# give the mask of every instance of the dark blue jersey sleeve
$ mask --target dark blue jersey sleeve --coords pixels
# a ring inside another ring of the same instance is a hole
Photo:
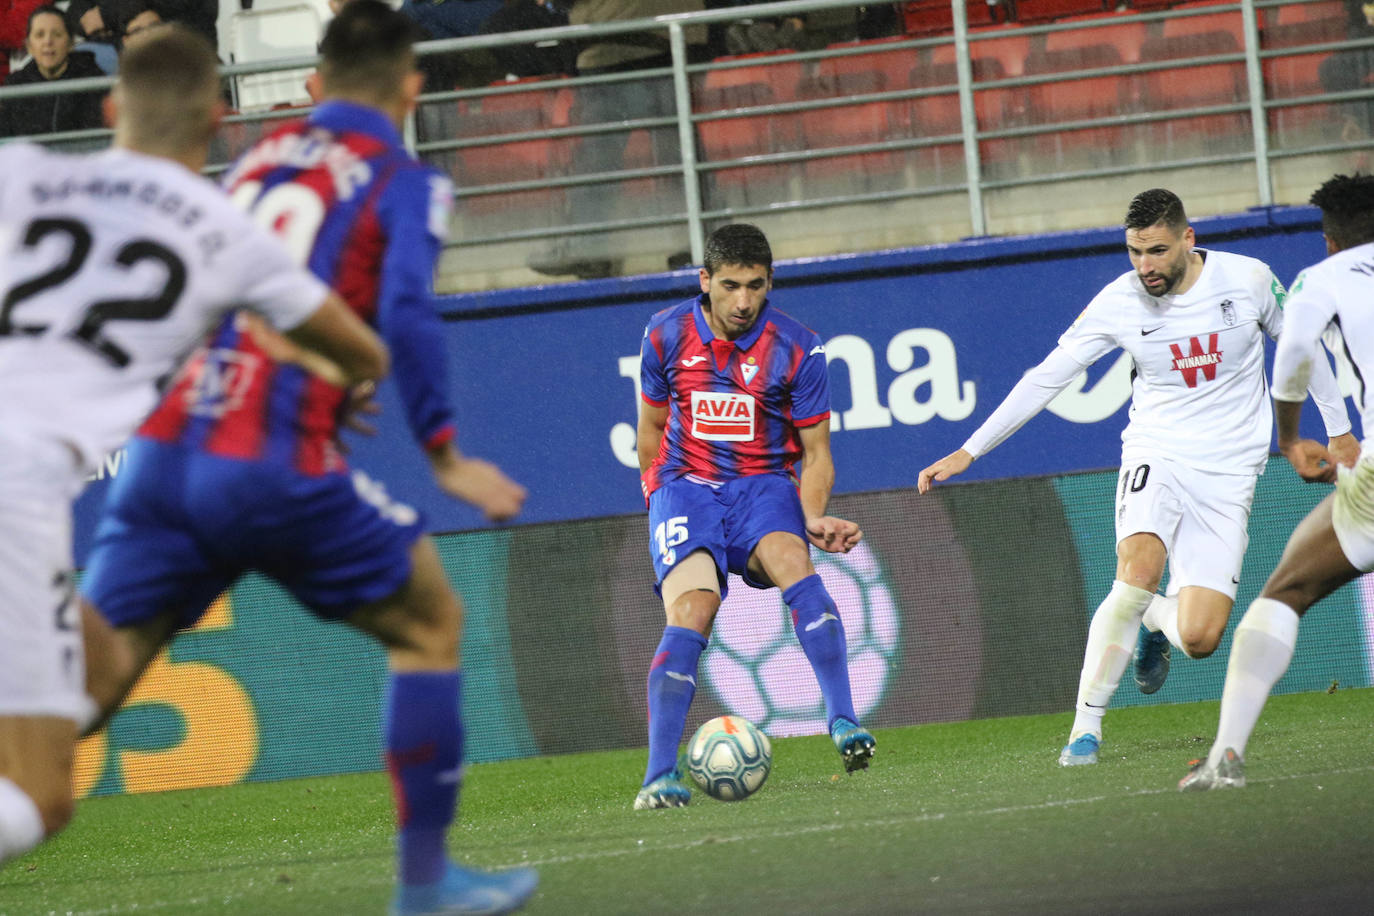
[[[450,182],[441,176],[418,168],[404,168],[398,171],[378,202],[378,216],[388,239],[378,293],[377,327],[392,352],[392,370],[414,437],[427,448],[452,440],[455,430],[454,413],[449,395],[447,368],[441,323],[433,302],[433,275],[442,246],[452,201]]]

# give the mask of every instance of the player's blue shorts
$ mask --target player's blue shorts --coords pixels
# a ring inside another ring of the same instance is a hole
[[[697,550],[709,551],[717,568],[722,598],[727,594],[727,571],[741,575],[746,583],[756,588],[770,588],[771,584],[757,580],[748,571],[748,561],[754,549],[764,536],[775,531],[792,532],[806,541],[805,521],[797,487],[790,477],[779,474],[764,474],[741,477],[712,486],[683,476],[661,485],[649,498],[650,547],[655,569],[657,591],[675,564]]]
[[[320,617],[337,618],[398,591],[410,575],[410,548],[423,532],[420,516],[413,508],[387,500],[382,489],[359,472],[308,477],[287,467],[210,455],[177,445],[136,438],[129,443],[125,470],[113,480],[80,590],[114,626],[134,625],[172,610],[181,628],[192,626],[207,606],[243,573],[253,569],[276,580]]]

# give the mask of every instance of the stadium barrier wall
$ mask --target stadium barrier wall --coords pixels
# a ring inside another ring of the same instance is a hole
[[[842,559],[820,555],[817,565],[839,601],[849,634],[856,701],[874,727],[1071,709],[1089,615],[1113,577],[1111,502],[1130,367],[1103,365],[954,485],[920,499],[910,486],[919,467],[957,447],[1028,367],[1046,353],[1094,292],[1128,267],[1118,229],[780,264],[774,302],[819,331],[831,363],[838,486],[833,511],[859,520],[868,536],[862,548]],[[644,668],[662,630],[635,470],[626,461],[632,437],[638,340],[650,314],[693,293],[695,273],[448,298],[443,304],[464,446],[500,463],[531,487],[527,524],[493,529],[438,495],[408,438],[395,398],[385,391],[382,434],[355,447],[355,462],[426,513],[438,537],[445,564],[467,605],[465,710],[470,761],[644,745]],[[95,796],[379,769],[379,713],[386,671],[381,651],[343,626],[317,622],[272,584],[250,576],[161,657],[108,730],[81,745],[77,790]],[[780,735],[820,730],[819,696],[775,592],[756,592],[735,582],[704,663],[693,723],[730,709]],[[1363,585],[1331,597],[1304,626],[1299,656],[1279,690],[1370,684],[1369,614]],[[1286,279],[1322,253],[1312,210],[1263,211],[1197,223],[1200,243],[1263,257]],[[1276,458],[1260,484],[1239,603],[1253,599],[1294,525],[1319,497]],[[1180,662],[1165,689],[1149,699],[1123,687],[1113,704],[1187,701],[1220,696],[1226,642],[1212,661]],[[78,548],[84,550],[108,478],[123,469],[116,453],[78,506]]]

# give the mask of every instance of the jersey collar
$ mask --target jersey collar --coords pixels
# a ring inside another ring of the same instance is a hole
[[[746,334],[733,340],[722,339],[722,343],[732,344],[740,350],[748,350],[760,337],[769,314],[769,304],[766,299],[754,324]],[[709,346],[716,338],[705,317],[705,308],[710,304],[707,293],[702,293],[697,299],[696,306],[693,310],[695,325],[701,340]]]
[[[308,123],[334,130],[343,129],[364,133],[381,140],[393,147],[401,147],[403,143],[399,132],[387,116],[375,108],[344,100],[331,100],[318,105],[309,116]]]

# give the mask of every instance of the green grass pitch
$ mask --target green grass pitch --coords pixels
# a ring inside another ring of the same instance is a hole
[[[1110,712],[1100,765],[1061,770],[1056,757],[1071,718],[1066,714],[880,730],[877,760],[868,772],[845,777],[826,737],[778,740],[770,780],[753,799],[729,805],[698,794],[687,809],[635,813],[630,807],[643,768],[643,750],[542,758],[471,767],[450,848],[464,862],[488,867],[529,863],[541,870],[541,889],[526,911],[533,914],[1090,913],[1277,913],[1368,912],[1374,897],[1374,689],[1272,698],[1249,750],[1247,789],[1183,795],[1174,789],[1190,758],[1205,753],[1216,725],[1217,703],[1131,708]],[[392,815],[386,778],[379,773],[86,801],[67,833],[0,871],[0,912],[4,914],[372,914],[384,912],[390,892]]]

